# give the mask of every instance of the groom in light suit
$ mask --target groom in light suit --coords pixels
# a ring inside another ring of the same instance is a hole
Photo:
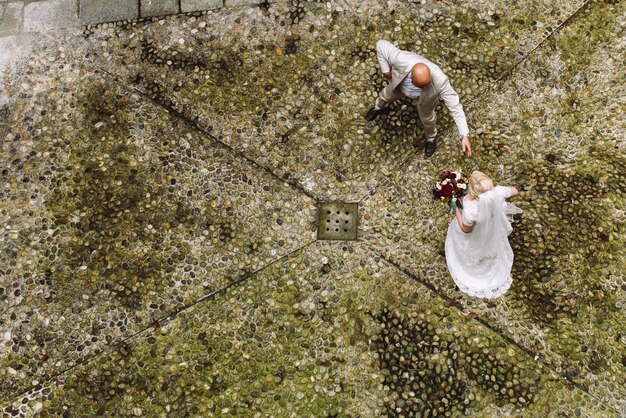
[[[428,158],[435,152],[437,131],[436,126],[436,114],[435,109],[440,97],[448,108],[456,124],[461,141],[461,147],[466,156],[471,156],[471,148],[469,138],[469,131],[464,111],[457,94],[450,84],[448,78],[438,66],[427,59],[415,53],[401,50],[385,40],[379,40],[376,45],[377,57],[383,74],[390,82],[380,93],[378,98],[365,117],[368,122],[375,119],[383,108],[393,101],[406,97],[417,103],[418,114],[427,140],[425,147],[425,154]]]

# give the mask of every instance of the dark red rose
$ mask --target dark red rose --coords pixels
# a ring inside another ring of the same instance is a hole
[[[443,186],[442,187],[441,194],[446,197],[450,197],[453,195],[454,189],[453,185],[451,184],[447,184]]]

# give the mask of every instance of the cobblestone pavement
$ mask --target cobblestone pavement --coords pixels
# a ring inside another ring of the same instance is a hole
[[[626,343],[625,217],[626,203],[626,73],[626,3],[618,1],[572,1],[380,2],[298,0],[119,24],[109,24],[29,38],[28,58],[4,73],[5,102],[0,107],[1,166],[0,305],[0,407],[6,416],[273,416],[277,417],[580,416],[619,417],[625,409]],[[448,273],[442,248],[450,217],[429,195],[438,171],[446,168],[485,171],[502,184],[517,185],[523,192],[514,202],[523,209],[510,238],[515,254],[512,288],[501,298],[486,302],[460,294]],[[462,157],[455,129],[445,109],[439,109],[440,147],[431,159],[424,159],[420,126],[410,102],[399,102],[372,124],[362,118],[384,84],[373,50],[378,38],[421,53],[441,65],[461,97],[472,133],[473,158]],[[359,203],[359,229],[356,241],[317,240],[318,206],[330,201]],[[0,2],[4,13],[17,2]]]

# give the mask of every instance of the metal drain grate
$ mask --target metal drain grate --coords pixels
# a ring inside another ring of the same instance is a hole
[[[320,205],[318,223],[318,239],[323,240],[357,240],[358,207],[358,203],[327,202]]]

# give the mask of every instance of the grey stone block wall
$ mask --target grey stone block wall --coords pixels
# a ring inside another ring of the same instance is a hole
[[[219,8],[223,6],[223,0],[181,0],[181,12],[185,13],[190,12],[198,11],[211,10]]]
[[[256,5],[264,3],[264,1],[262,0],[226,0],[226,6],[229,7],[235,7],[247,5]]]
[[[92,24],[136,19],[144,17],[152,17],[199,11],[213,10],[225,7],[255,6],[266,2],[263,0],[180,0],[180,9],[178,0],[78,0],[80,13],[79,12],[80,21],[85,24]],[[280,0],[268,0],[267,3],[276,3]]]
[[[14,32],[20,32],[23,28],[23,16],[24,8],[23,3],[19,2],[13,2],[6,5],[3,16],[2,21],[0,21],[0,34]]]
[[[140,17],[139,12],[139,2],[135,0],[80,0],[79,11],[79,17],[82,23],[92,24],[104,22],[110,22],[136,19]]]
[[[76,12],[76,0],[46,0],[26,3],[24,9],[24,31],[40,32],[49,30],[78,27],[79,25]]]
[[[178,2],[178,0],[141,0],[140,17],[147,17],[167,15],[180,13]]]

